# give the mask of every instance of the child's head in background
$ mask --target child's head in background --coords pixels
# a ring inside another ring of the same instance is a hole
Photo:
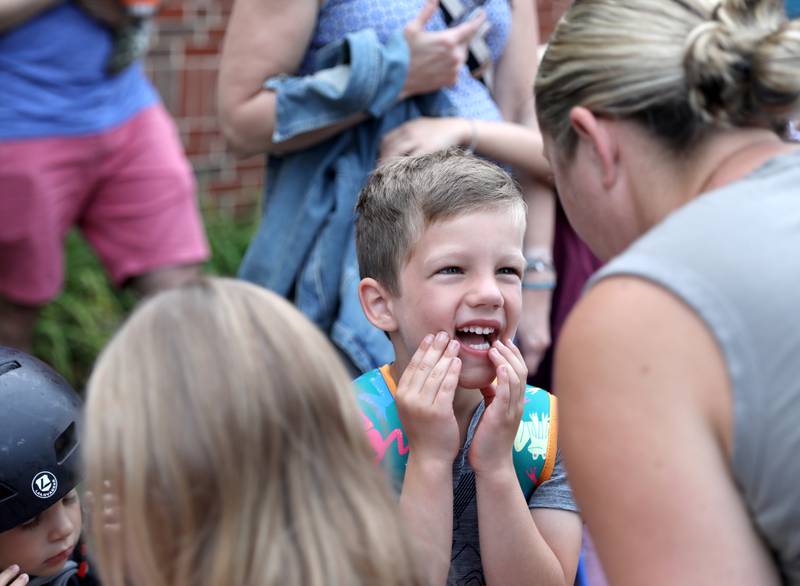
[[[346,373],[331,345],[318,330],[287,301],[255,285],[227,279],[205,279],[148,300],[121,329],[101,355],[90,381],[87,403],[86,469],[88,485],[99,492],[107,480],[120,501],[118,539],[106,539],[101,520],[93,530],[101,576],[107,586],[129,583],[178,586],[199,584],[232,585],[414,584],[418,583],[408,544],[401,533],[388,483],[375,463]]]
[[[26,353],[0,346],[0,571],[17,565],[19,575],[49,577],[63,572],[67,564],[75,564],[70,559],[81,535],[82,519],[80,500],[76,488],[79,479],[78,448],[80,437],[80,399],[67,382],[50,367]]]

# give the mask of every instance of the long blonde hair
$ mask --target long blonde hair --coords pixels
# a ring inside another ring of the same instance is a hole
[[[101,576],[107,586],[141,583],[150,586],[350,585],[354,584],[409,585],[421,583],[396,512],[396,503],[369,447],[349,379],[334,350],[321,333],[288,302],[254,285],[226,279],[207,279],[154,297],[137,310],[102,353],[89,383],[84,454],[87,487],[97,496],[109,488],[120,500],[118,537],[112,540],[102,515],[94,514],[92,529]]]
[[[541,128],[569,155],[577,141],[568,116],[574,106],[583,106],[598,114],[638,120],[677,153],[695,145],[707,132],[729,127],[760,127],[783,128],[800,107],[800,21],[787,22],[781,0],[576,0],[558,25],[539,68],[535,88],[537,111]]]

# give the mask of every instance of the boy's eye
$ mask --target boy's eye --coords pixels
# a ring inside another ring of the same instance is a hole
[[[32,529],[36,527],[39,523],[39,515],[37,515],[37,516],[21,524],[20,525],[20,526],[23,530]]]
[[[461,268],[454,266],[448,266],[437,271],[438,274],[443,274],[447,275],[454,274],[460,274],[463,272]]]
[[[72,490],[74,491],[71,491],[66,495],[62,499],[65,504],[70,504],[75,503],[78,497],[78,494],[76,490]]]
[[[522,276],[522,272],[519,268],[513,267],[503,267],[498,270],[498,274],[513,275],[517,276],[521,278]]]

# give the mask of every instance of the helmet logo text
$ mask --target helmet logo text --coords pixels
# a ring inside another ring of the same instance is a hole
[[[57,478],[51,473],[47,471],[42,471],[35,475],[32,481],[32,490],[35,496],[42,499],[47,499],[51,497],[56,493],[58,485]]]

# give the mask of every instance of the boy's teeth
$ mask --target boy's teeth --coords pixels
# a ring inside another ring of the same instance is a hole
[[[483,343],[475,345],[470,344],[469,347],[473,349],[480,350],[487,350],[491,347],[490,346],[487,342],[483,342]]]
[[[494,332],[494,328],[489,327],[469,326],[465,328],[461,328],[457,331],[475,333],[481,335],[486,335],[490,334]]]

